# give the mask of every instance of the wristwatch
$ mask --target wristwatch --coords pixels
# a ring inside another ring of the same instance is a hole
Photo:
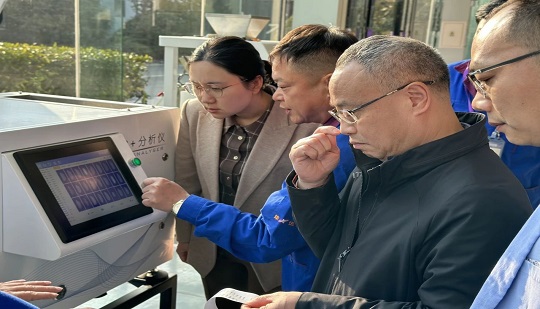
[[[180,209],[180,208],[184,202],[186,200],[182,199],[173,204],[172,211],[175,215],[176,217],[178,213],[178,212]]]

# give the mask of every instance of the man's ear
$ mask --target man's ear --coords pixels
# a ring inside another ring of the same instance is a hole
[[[322,84],[323,82],[325,86],[326,85],[327,88],[329,85],[330,79],[332,75],[332,73],[327,73],[329,74],[324,75],[321,80]]]
[[[406,90],[410,100],[412,109],[414,115],[418,115],[422,114],[428,110],[430,106],[431,102],[431,94],[427,85],[421,82],[415,82],[407,86]]]
[[[321,80],[321,84],[322,82],[326,90],[327,95],[328,93],[328,99],[329,97],[329,85],[330,79],[332,75],[332,73],[327,73],[329,74],[324,75]]]

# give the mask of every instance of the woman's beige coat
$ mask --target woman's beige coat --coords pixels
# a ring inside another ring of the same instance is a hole
[[[258,215],[262,206],[271,193],[280,189],[282,183],[292,168],[288,155],[291,147],[298,139],[309,136],[320,124],[304,124],[298,125],[290,123],[284,110],[275,103],[265,123],[244,167],[235,199],[234,206],[244,212],[248,212]],[[213,118],[196,99],[188,101],[182,105],[179,136],[175,158],[175,181],[183,187],[187,192],[215,201],[219,201],[219,152],[223,126],[223,120]],[[179,242],[189,243],[188,262],[199,272],[202,277],[206,276],[214,266],[216,258],[216,245],[204,238],[194,236],[192,225],[182,220],[177,220],[176,230]],[[281,285],[281,276],[280,261],[266,264],[251,263],[262,286],[267,291]]]

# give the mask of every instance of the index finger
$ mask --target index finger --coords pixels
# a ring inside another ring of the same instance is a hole
[[[144,179],[142,183],[143,188],[144,187],[149,185],[157,181],[159,179],[156,177],[150,177],[145,179]]]
[[[336,136],[340,134],[341,134],[340,130],[337,128],[333,126],[320,126],[315,130],[313,134],[320,133]]]
[[[51,281],[47,281],[41,280],[39,281],[21,281],[24,282],[24,285],[43,286],[47,286],[52,284],[52,282]],[[19,283],[20,285],[20,282]]]
[[[270,303],[272,303],[272,299],[267,295],[263,295],[254,298],[244,303],[245,304],[241,307],[244,308],[259,308],[266,305]]]
[[[58,297],[58,293],[54,292],[29,291],[24,291],[22,292],[12,292],[11,294],[26,301],[31,301],[49,299],[54,299]]]

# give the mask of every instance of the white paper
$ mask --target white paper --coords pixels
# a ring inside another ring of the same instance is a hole
[[[229,288],[225,288],[220,291],[210,298],[206,303],[204,309],[218,309],[216,303],[216,298],[224,298],[233,301],[238,302],[242,304],[258,296],[257,294],[241,291],[235,289]]]

